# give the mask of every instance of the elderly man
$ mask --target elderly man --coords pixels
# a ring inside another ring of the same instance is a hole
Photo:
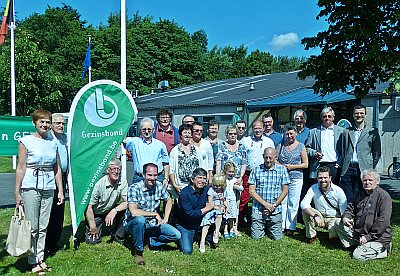
[[[257,120],[252,123],[252,130],[253,134],[249,136],[242,139],[241,142],[244,146],[246,150],[248,164],[247,169],[244,175],[242,175],[243,183],[243,190],[240,196],[239,215],[238,224],[242,226],[245,224],[245,217],[249,223],[250,219],[248,216],[248,203],[250,199],[248,180],[251,172],[256,167],[264,162],[263,157],[264,150],[269,147],[274,148],[274,142],[269,138],[263,135],[263,125],[262,121]]]
[[[131,234],[133,246],[133,253],[136,264],[141,265],[145,264],[143,256],[145,235],[150,238],[150,247],[157,247],[179,240],[181,236],[180,232],[175,228],[167,223],[168,221],[172,206],[172,200],[164,185],[157,180],[158,171],[158,166],[152,163],[144,164],[143,171],[143,180],[130,186],[128,192],[128,210],[125,215],[124,226],[125,230]],[[161,201],[165,202],[164,209],[164,214],[163,219],[157,211],[160,205]]]
[[[343,214],[342,221],[336,223],[335,227],[343,246],[347,248],[352,247],[356,247],[353,253],[353,258],[359,260],[368,260],[388,257],[391,252],[392,244],[392,229],[390,224],[390,220],[392,212],[392,200],[388,193],[379,186],[380,180],[379,174],[373,169],[363,171],[361,175],[363,184],[363,190],[355,202],[351,202]]]
[[[341,173],[341,182],[340,184],[346,195],[348,202],[351,202],[356,199],[359,192],[363,190],[363,186],[361,180],[361,171],[368,169],[375,168],[381,156],[381,143],[378,129],[367,126],[365,122],[366,114],[366,107],[362,105],[356,105],[353,109],[354,127],[349,127],[348,138],[348,146],[344,157],[343,166]]]
[[[240,120],[236,122],[236,126],[238,130],[237,136],[237,140],[240,141],[245,137],[246,131],[246,122],[244,120]]]
[[[303,216],[306,232],[307,242],[311,244],[317,240],[317,233],[315,229],[317,227],[328,229],[330,239],[338,236],[334,228],[335,222],[340,221],[340,218],[347,206],[347,202],[346,197],[342,189],[338,186],[332,183],[332,177],[329,168],[325,166],[318,168],[317,175],[318,183],[311,186],[301,203],[301,207],[303,211]],[[313,201],[315,208],[311,207],[311,202]]]
[[[174,126],[172,124],[172,113],[170,110],[166,109],[161,109],[157,112],[156,116],[157,122],[155,125],[155,130],[153,134],[153,138],[155,138],[159,140],[165,144],[169,155],[173,147],[179,143],[179,136],[178,129]]]
[[[208,172],[208,178],[210,184],[213,176],[214,162],[213,150],[211,144],[208,140],[202,138],[203,130],[203,125],[197,122],[192,123],[193,129],[191,144],[195,146],[199,160],[199,167],[203,168],[204,169]]]
[[[297,140],[305,145],[308,139],[310,133],[310,129],[307,127],[306,126],[307,119],[307,115],[305,111],[301,109],[298,110],[294,112],[293,118],[296,126],[297,132],[296,140]]]
[[[132,151],[132,157],[134,169],[133,182],[134,183],[140,182],[143,178],[143,171],[142,171],[144,164],[151,163],[155,163],[158,167],[158,181],[162,182],[166,187],[168,186],[169,172],[169,161],[168,152],[166,147],[164,143],[154,138],[153,139],[154,127],[154,121],[150,118],[146,117],[141,120],[140,125],[140,131],[141,135],[140,137],[126,138],[124,142],[125,142],[127,150]]]
[[[123,220],[124,212],[127,208],[126,198],[128,185],[127,181],[125,179],[121,179],[121,162],[117,159],[113,158],[106,169],[107,175],[104,176],[96,183],[92,193],[90,201],[86,211],[86,217],[87,225],[85,239],[87,243],[94,244],[101,242],[101,237],[104,221],[106,226],[111,228],[111,240],[114,240],[120,243],[124,243],[124,237]]]
[[[343,164],[343,159],[344,153],[347,143],[347,130],[344,129],[334,124],[335,114],[331,107],[325,107],[321,112],[320,116],[322,123],[320,126],[311,130],[310,135],[307,141],[306,146],[309,158],[310,178],[315,179],[317,176],[317,169],[321,166],[328,166],[332,175],[332,181],[337,184],[339,184],[340,170]]]
[[[182,119],[182,125],[184,124],[188,124],[192,125],[195,121],[194,117],[191,115],[184,115],[184,117]]]
[[[181,251],[186,254],[191,254],[193,250],[193,242],[196,231],[200,226],[203,216],[208,212],[214,208],[214,203],[209,203],[207,194],[209,188],[207,184],[207,171],[201,168],[196,168],[193,172],[191,179],[191,184],[182,189],[179,195],[177,214],[177,229],[181,232],[180,247]]]
[[[56,186],[55,194],[54,198],[47,231],[46,239],[45,244],[45,255],[54,255],[58,249],[57,243],[59,242],[62,232],[63,227],[64,215],[65,203],[57,204],[58,200],[57,193],[58,195],[58,190]],[[59,143],[58,148],[58,152],[60,160],[60,165],[62,172],[62,180],[63,190],[66,191],[68,174],[68,158],[67,137],[64,132],[65,122],[64,116],[61,114],[53,114],[52,117],[51,133],[54,139],[58,140]]]
[[[275,150],[272,146],[264,150],[264,163],[254,168],[248,181],[249,185],[250,194],[254,201],[252,208],[252,216],[251,235],[253,239],[260,239],[267,233],[268,237],[274,240],[280,240],[282,237],[282,208],[281,203],[288,193],[288,184],[290,184],[290,179],[286,169],[284,166],[275,163]]]
[[[265,135],[271,139],[273,140],[275,149],[280,143],[281,143],[283,139],[282,135],[274,130],[274,121],[271,115],[267,114],[264,114],[262,117],[263,124],[264,128],[264,135]]]

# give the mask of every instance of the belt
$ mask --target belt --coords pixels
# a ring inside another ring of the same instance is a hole
[[[140,173],[135,172],[135,175],[140,176],[144,176],[142,175],[144,174]],[[157,175],[159,176],[163,174],[165,172],[163,171],[159,172]]]
[[[323,161],[325,162],[320,162],[320,164],[335,164],[338,162],[336,161],[331,162],[327,162]]]

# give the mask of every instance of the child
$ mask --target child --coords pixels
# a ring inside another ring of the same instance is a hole
[[[213,242],[218,244],[219,238],[219,231],[221,227],[222,222],[222,218],[225,212],[229,213],[229,207],[226,200],[226,195],[225,191],[226,185],[226,180],[224,174],[214,174],[212,181],[212,187],[209,188],[208,193],[208,200],[211,204],[212,201],[215,205],[214,209],[206,214],[203,218],[201,224],[202,228],[202,232],[199,250],[201,253],[205,253],[205,241],[210,225],[215,223],[215,230],[213,234]]]
[[[238,210],[239,201],[238,200],[240,197],[240,192],[244,189],[241,183],[238,183],[238,179],[235,176],[236,169],[236,165],[232,162],[227,162],[224,167],[224,173],[226,177],[227,189],[226,187],[227,201],[230,209],[230,213],[227,216],[228,223],[225,225],[224,232],[224,239],[228,239],[232,238],[236,236],[241,236],[241,233],[237,230]],[[229,227],[229,232],[227,231]]]

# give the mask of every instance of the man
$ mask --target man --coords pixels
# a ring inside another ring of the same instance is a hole
[[[58,196],[57,198],[58,190],[56,186],[55,194],[54,198],[47,231],[46,239],[45,244],[45,255],[53,255],[57,252],[58,248],[58,243],[60,239],[62,233],[64,217],[65,203],[58,204]],[[60,165],[62,172],[62,180],[63,190],[66,191],[68,174],[68,158],[67,137],[64,132],[65,122],[64,116],[61,114],[53,114],[52,117],[51,133],[54,139],[58,140],[58,153],[60,160]]]
[[[165,144],[169,155],[173,147],[179,143],[179,136],[178,129],[174,126],[172,124],[172,112],[167,109],[161,109],[157,112],[156,116],[157,122],[155,125],[155,131],[153,134],[153,138],[155,138],[159,140]]]
[[[203,128],[202,124],[199,123],[199,122],[195,122],[191,125],[193,126],[193,131],[191,143],[192,144],[196,147],[196,149],[199,159],[199,167],[205,169],[208,173],[208,182],[211,183],[213,174],[214,163],[214,159],[212,147],[209,141],[206,140],[202,138]]]
[[[188,124],[192,125],[195,121],[194,117],[191,115],[185,115],[182,119],[182,124]]]
[[[347,202],[346,197],[342,189],[338,186],[332,183],[332,177],[329,167],[323,166],[317,170],[317,179],[318,183],[311,186],[301,203],[301,207],[303,211],[303,216],[306,232],[307,242],[311,244],[317,240],[317,233],[315,229],[317,227],[328,229],[330,239],[337,237],[337,234],[334,227],[336,221],[340,221],[340,218],[347,206]],[[311,201],[313,201],[315,207],[311,208]]]
[[[162,182],[166,187],[168,186],[169,172],[169,161],[168,152],[164,143],[154,138],[153,139],[154,125],[154,121],[150,118],[146,117],[141,120],[140,125],[140,130],[141,136],[137,137],[129,138],[125,139],[126,149],[132,152],[132,158],[134,169],[133,183],[140,182],[143,178],[143,171],[142,171],[144,164],[151,163],[155,163],[158,167],[158,181]]]
[[[274,121],[271,115],[267,114],[264,114],[262,117],[263,124],[264,128],[264,135],[265,135],[271,139],[273,140],[275,148],[281,143],[283,138],[282,135],[274,130]]]
[[[210,142],[212,148],[213,154],[214,164],[213,169],[213,173],[215,173],[216,161],[215,159],[218,152],[218,149],[221,143],[223,143],[224,142],[220,139],[218,139],[219,123],[215,120],[210,120],[208,123],[207,133],[207,137],[204,139]]]
[[[296,140],[304,144],[305,145],[308,139],[310,132],[310,130],[307,126],[306,128],[307,117],[306,113],[304,110],[300,109],[294,112],[293,118],[296,126],[297,132]]]
[[[269,147],[274,147],[274,142],[269,138],[263,135],[263,125],[262,121],[257,120],[252,123],[252,130],[253,134],[249,136],[242,139],[241,142],[244,146],[246,150],[248,163],[246,173],[242,176],[243,182],[243,187],[244,189],[241,194],[240,197],[239,213],[238,224],[243,226],[245,223],[245,217],[248,223],[250,219],[248,216],[248,203],[250,199],[248,180],[251,172],[253,169],[264,162],[263,157],[264,150]]]
[[[236,122],[236,126],[238,130],[237,136],[237,140],[240,141],[241,141],[244,136],[245,138],[246,128],[246,122],[244,120],[240,120]]]
[[[124,243],[124,237],[123,220],[124,212],[127,208],[126,198],[128,185],[127,181],[125,179],[121,179],[121,162],[114,157],[110,162],[106,169],[107,175],[103,176],[95,185],[86,212],[86,218],[87,224],[85,237],[86,243],[95,244],[101,242],[101,238],[104,221],[106,226],[107,227],[111,227],[111,239],[120,243]]]
[[[256,167],[252,171],[248,182],[249,186],[250,194],[253,199],[252,216],[251,235],[253,239],[260,239],[267,233],[268,237],[274,240],[280,240],[282,237],[282,208],[281,203],[288,193],[288,186],[290,183],[290,179],[286,169],[284,166],[275,163],[275,150],[273,147],[269,147],[264,150],[264,163]]]
[[[332,182],[339,184],[340,170],[343,164],[343,157],[346,145],[347,145],[347,130],[344,129],[334,124],[335,114],[331,107],[325,107],[321,112],[320,116],[322,124],[316,128],[312,129],[306,145],[307,151],[309,158],[310,178],[315,179],[317,176],[317,169],[321,166],[325,166],[329,167],[332,177]]]
[[[180,249],[184,254],[191,254],[193,250],[193,242],[195,233],[201,223],[203,216],[208,212],[214,208],[214,204],[208,202],[208,195],[207,195],[209,187],[206,185],[207,181],[207,171],[201,168],[196,168],[193,172],[191,179],[191,184],[182,189],[179,195],[177,213],[177,229],[181,232]]]
[[[365,125],[366,111],[366,107],[362,105],[356,105],[353,110],[354,126],[349,128],[348,137],[348,146],[344,157],[343,166],[341,173],[341,186],[346,195],[348,202],[351,202],[357,198],[358,192],[363,190],[363,185],[361,181],[361,171],[368,169],[375,168],[381,156],[381,143],[378,129],[370,127]]]
[[[379,174],[373,169],[363,171],[361,175],[363,183],[363,190],[355,202],[351,202],[345,211],[341,222],[337,222],[335,226],[340,239],[344,247],[356,247],[353,253],[353,258],[359,260],[368,260],[388,257],[391,252],[392,245],[391,241],[392,237],[392,229],[390,224],[390,220],[392,212],[392,201],[388,193],[379,186],[380,180]]]
[[[145,235],[150,238],[150,247],[158,247],[180,239],[180,232],[175,228],[167,223],[168,221],[172,206],[172,200],[164,185],[157,180],[158,170],[158,166],[152,163],[144,164],[143,171],[143,180],[130,186],[128,192],[128,210],[125,215],[124,226],[125,230],[132,235],[133,253],[136,264],[141,265],[145,264],[143,256],[144,244]],[[165,202],[164,209],[163,219],[157,211],[160,205],[161,201]]]

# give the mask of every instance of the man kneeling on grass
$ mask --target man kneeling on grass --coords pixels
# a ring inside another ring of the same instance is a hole
[[[172,200],[163,183],[157,181],[158,171],[158,166],[152,163],[148,163],[143,166],[143,178],[140,182],[134,183],[129,187],[127,196],[128,208],[125,216],[124,229],[132,235],[133,253],[136,264],[141,265],[145,264],[143,256],[144,244],[144,239],[145,235],[150,238],[150,247],[157,247],[180,239],[181,235],[179,231],[171,225],[167,224],[172,206]],[[164,219],[157,212],[159,206],[160,206],[161,200],[165,202],[164,209]]]
[[[126,180],[121,180],[121,162],[117,159],[112,159],[107,168],[107,175],[104,176],[96,183],[92,193],[90,201],[85,214],[87,223],[85,237],[86,243],[95,244],[101,242],[101,238],[104,222],[107,228],[111,228],[111,240],[114,240],[120,243],[124,243],[124,233],[123,224],[124,212],[127,208],[126,199],[128,184]]]
[[[301,203],[301,207],[303,211],[303,218],[305,226],[307,241],[310,244],[317,240],[317,233],[315,228],[318,227],[323,228],[328,230],[330,239],[337,237],[337,234],[334,226],[336,221],[340,221],[340,218],[347,206],[347,200],[344,191],[338,186],[332,183],[332,176],[329,167],[323,166],[317,170],[317,177],[318,183],[311,186]],[[311,201],[314,201],[315,208],[311,208]]]
[[[390,220],[392,211],[392,201],[389,194],[379,186],[380,180],[379,174],[374,169],[364,170],[361,175],[364,191],[360,191],[358,198],[348,206],[343,215],[342,221],[335,224],[335,228],[344,247],[349,248],[355,247],[353,254],[353,258],[359,260],[368,260],[388,257],[391,252],[392,246],[392,229],[390,224]]]

